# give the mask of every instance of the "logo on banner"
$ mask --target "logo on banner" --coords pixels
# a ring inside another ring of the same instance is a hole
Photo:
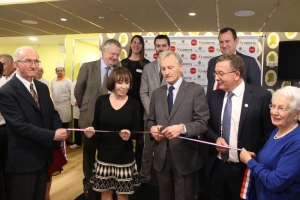
[[[196,46],[197,45],[197,41],[198,40],[195,39],[191,40],[191,44],[192,46]]]
[[[192,63],[183,63],[183,66],[192,66]]]
[[[188,81],[192,80],[192,77],[184,77],[184,80]]]
[[[213,53],[215,49],[214,46],[209,46],[208,49],[209,52],[212,53]]]
[[[153,56],[154,59],[157,59],[158,56],[157,53],[154,53]]]
[[[190,71],[191,74],[195,74],[197,70],[195,69],[197,68],[191,68]]]
[[[176,42],[170,42],[170,45],[176,45]]]
[[[199,41],[199,44],[202,45],[204,43],[201,41]]]
[[[190,56],[191,60],[196,60],[197,56],[196,54],[191,54]]]
[[[240,40],[239,42],[241,46],[242,44],[243,46],[244,42]]]
[[[252,53],[256,52],[255,51],[255,47],[251,46],[249,48],[249,52]]]
[[[170,50],[174,52],[176,50],[175,46],[170,46]]]

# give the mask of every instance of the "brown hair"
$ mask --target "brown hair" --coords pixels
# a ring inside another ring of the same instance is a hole
[[[130,72],[127,68],[123,67],[115,67],[111,73],[110,74],[107,81],[107,88],[109,91],[113,91],[115,87],[116,82],[121,81],[128,81],[130,84],[130,90],[132,87],[132,76]]]
[[[240,72],[240,77],[243,78],[244,72],[244,61],[239,55],[233,54],[225,54],[221,56],[217,59],[217,63],[219,62],[226,61],[230,61],[230,65],[231,69],[236,71]]]

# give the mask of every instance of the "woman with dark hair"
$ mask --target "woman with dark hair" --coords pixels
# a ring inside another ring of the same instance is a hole
[[[131,131],[141,130],[139,121],[140,115],[139,105],[137,101],[127,95],[128,90],[132,87],[132,77],[129,71],[123,67],[115,67],[108,78],[107,85],[107,89],[113,93],[99,96],[95,104],[94,119],[91,127],[86,128],[85,134],[89,139],[95,134],[95,130],[104,130],[110,132],[103,132],[99,133],[97,149],[98,154],[95,162],[90,182],[92,183],[94,191],[101,192],[101,200],[112,199],[113,190],[115,190],[118,198],[118,200],[128,200],[128,194],[134,194],[133,186],[139,186],[139,181],[138,172],[133,153],[133,145],[130,139],[135,139],[138,134],[131,133]]]
[[[141,77],[143,69],[146,64],[150,62],[150,61],[144,58],[145,49],[144,46],[144,41],[143,37],[139,35],[135,35],[131,40],[129,53],[127,58],[121,61],[121,65],[129,70],[132,75],[133,82],[132,86],[132,90],[129,91],[127,95],[135,99],[139,102],[140,108],[140,118],[139,120],[141,124],[141,127],[144,127],[143,117],[144,113],[144,108],[141,101],[139,91],[140,91]],[[136,139],[135,157],[137,165],[138,165],[138,169],[139,171],[141,165],[144,142],[142,135]]]

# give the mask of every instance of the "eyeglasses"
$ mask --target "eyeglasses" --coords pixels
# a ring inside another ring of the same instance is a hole
[[[287,111],[288,111],[288,109],[281,106],[277,106],[273,104],[270,104],[269,106],[270,110],[277,110],[282,113],[283,113]]]
[[[213,75],[216,76],[221,77],[221,78],[225,75],[230,73],[234,73],[238,71],[223,72],[222,71],[220,72],[215,72],[217,71],[213,72]]]
[[[24,60],[17,60],[17,62],[25,63],[27,65],[32,65],[33,63],[38,66],[41,62],[42,61],[36,60],[26,59]]]

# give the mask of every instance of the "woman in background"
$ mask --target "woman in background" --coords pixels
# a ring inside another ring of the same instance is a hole
[[[128,200],[128,194],[134,194],[133,186],[139,186],[139,177],[133,153],[133,145],[130,139],[134,139],[137,135],[130,132],[131,131],[141,129],[139,121],[140,116],[139,105],[137,101],[126,95],[131,86],[132,80],[130,72],[125,67],[115,67],[108,78],[107,85],[107,89],[113,93],[99,96],[95,104],[94,119],[91,127],[88,127],[84,133],[89,139],[95,134],[94,130],[101,130],[112,131],[110,132],[99,132],[97,151],[98,152],[90,182],[93,184],[93,190],[101,192],[101,200],[112,200],[113,190],[115,190],[118,198],[118,200]]]
[[[144,108],[140,98],[140,93],[139,95],[141,81],[141,77],[143,69],[146,64],[150,62],[150,61],[144,58],[145,49],[144,48],[144,41],[143,37],[139,35],[135,35],[131,40],[128,58],[125,59],[121,61],[121,65],[129,70],[132,75],[132,82],[133,80],[132,88],[128,93],[127,95],[135,99],[139,102],[140,108],[140,118],[139,120],[141,124],[141,127],[144,127],[143,114],[144,116]],[[144,144],[143,136],[142,135],[136,139],[135,157],[138,168],[138,170],[140,170],[142,159],[143,150]]]
[[[300,116],[300,89],[292,86],[287,86],[275,92],[272,99],[272,104],[270,104],[270,111],[272,123],[277,127],[273,132],[265,145],[258,154],[256,158],[254,152],[247,152],[244,148],[240,155],[241,161],[245,163],[250,170],[255,183],[256,195],[251,190],[250,197],[255,197],[252,199],[262,199],[283,200],[300,199],[300,126],[298,126],[298,120]]]

